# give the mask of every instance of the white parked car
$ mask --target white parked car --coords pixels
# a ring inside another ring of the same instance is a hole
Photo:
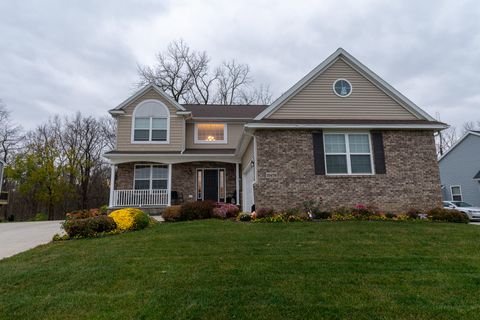
[[[466,213],[470,220],[480,220],[480,207],[475,207],[470,204],[466,202],[460,201],[443,201],[443,207],[447,209],[453,209]]]

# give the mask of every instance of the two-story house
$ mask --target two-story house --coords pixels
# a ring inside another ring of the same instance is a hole
[[[176,102],[154,85],[146,86],[110,112],[117,121],[117,147],[104,155],[112,164],[110,207],[137,206],[158,210],[177,201],[211,200],[241,204],[244,211],[250,211],[253,205],[280,209],[301,205],[304,200],[320,200],[326,208],[354,205],[360,203],[376,206],[384,210],[396,212],[412,207],[425,209],[441,205],[441,196],[439,174],[435,151],[434,132],[447,127],[430,116],[344,50],[340,48],[270,105],[229,106],[225,105],[183,105]]]
[[[467,132],[449,149],[438,160],[439,164],[443,195],[443,199],[447,201],[463,201],[475,206],[480,207],[480,131],[476,131],[472,130]]]

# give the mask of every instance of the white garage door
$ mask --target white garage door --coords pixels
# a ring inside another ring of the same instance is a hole
[[[247,212],[251,212],[251,208],[254,203],[254,193],[253,189],[254,177],[254,169],[253,167],[249,167],[243,174],[242,180],[243,182],[243,211]]]

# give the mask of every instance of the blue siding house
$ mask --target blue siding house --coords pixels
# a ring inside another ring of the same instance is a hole
[[[464,201],[476,206],[480,206],[480,131],[469,131],[444,154],[439,159],[440,176],[442,187],[442,193],[444,200]]]

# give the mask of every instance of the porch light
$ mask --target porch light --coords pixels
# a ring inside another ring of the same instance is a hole
[[[214,136],[209,135],[207,138],[207,141],[215,141],[216,140]]]

